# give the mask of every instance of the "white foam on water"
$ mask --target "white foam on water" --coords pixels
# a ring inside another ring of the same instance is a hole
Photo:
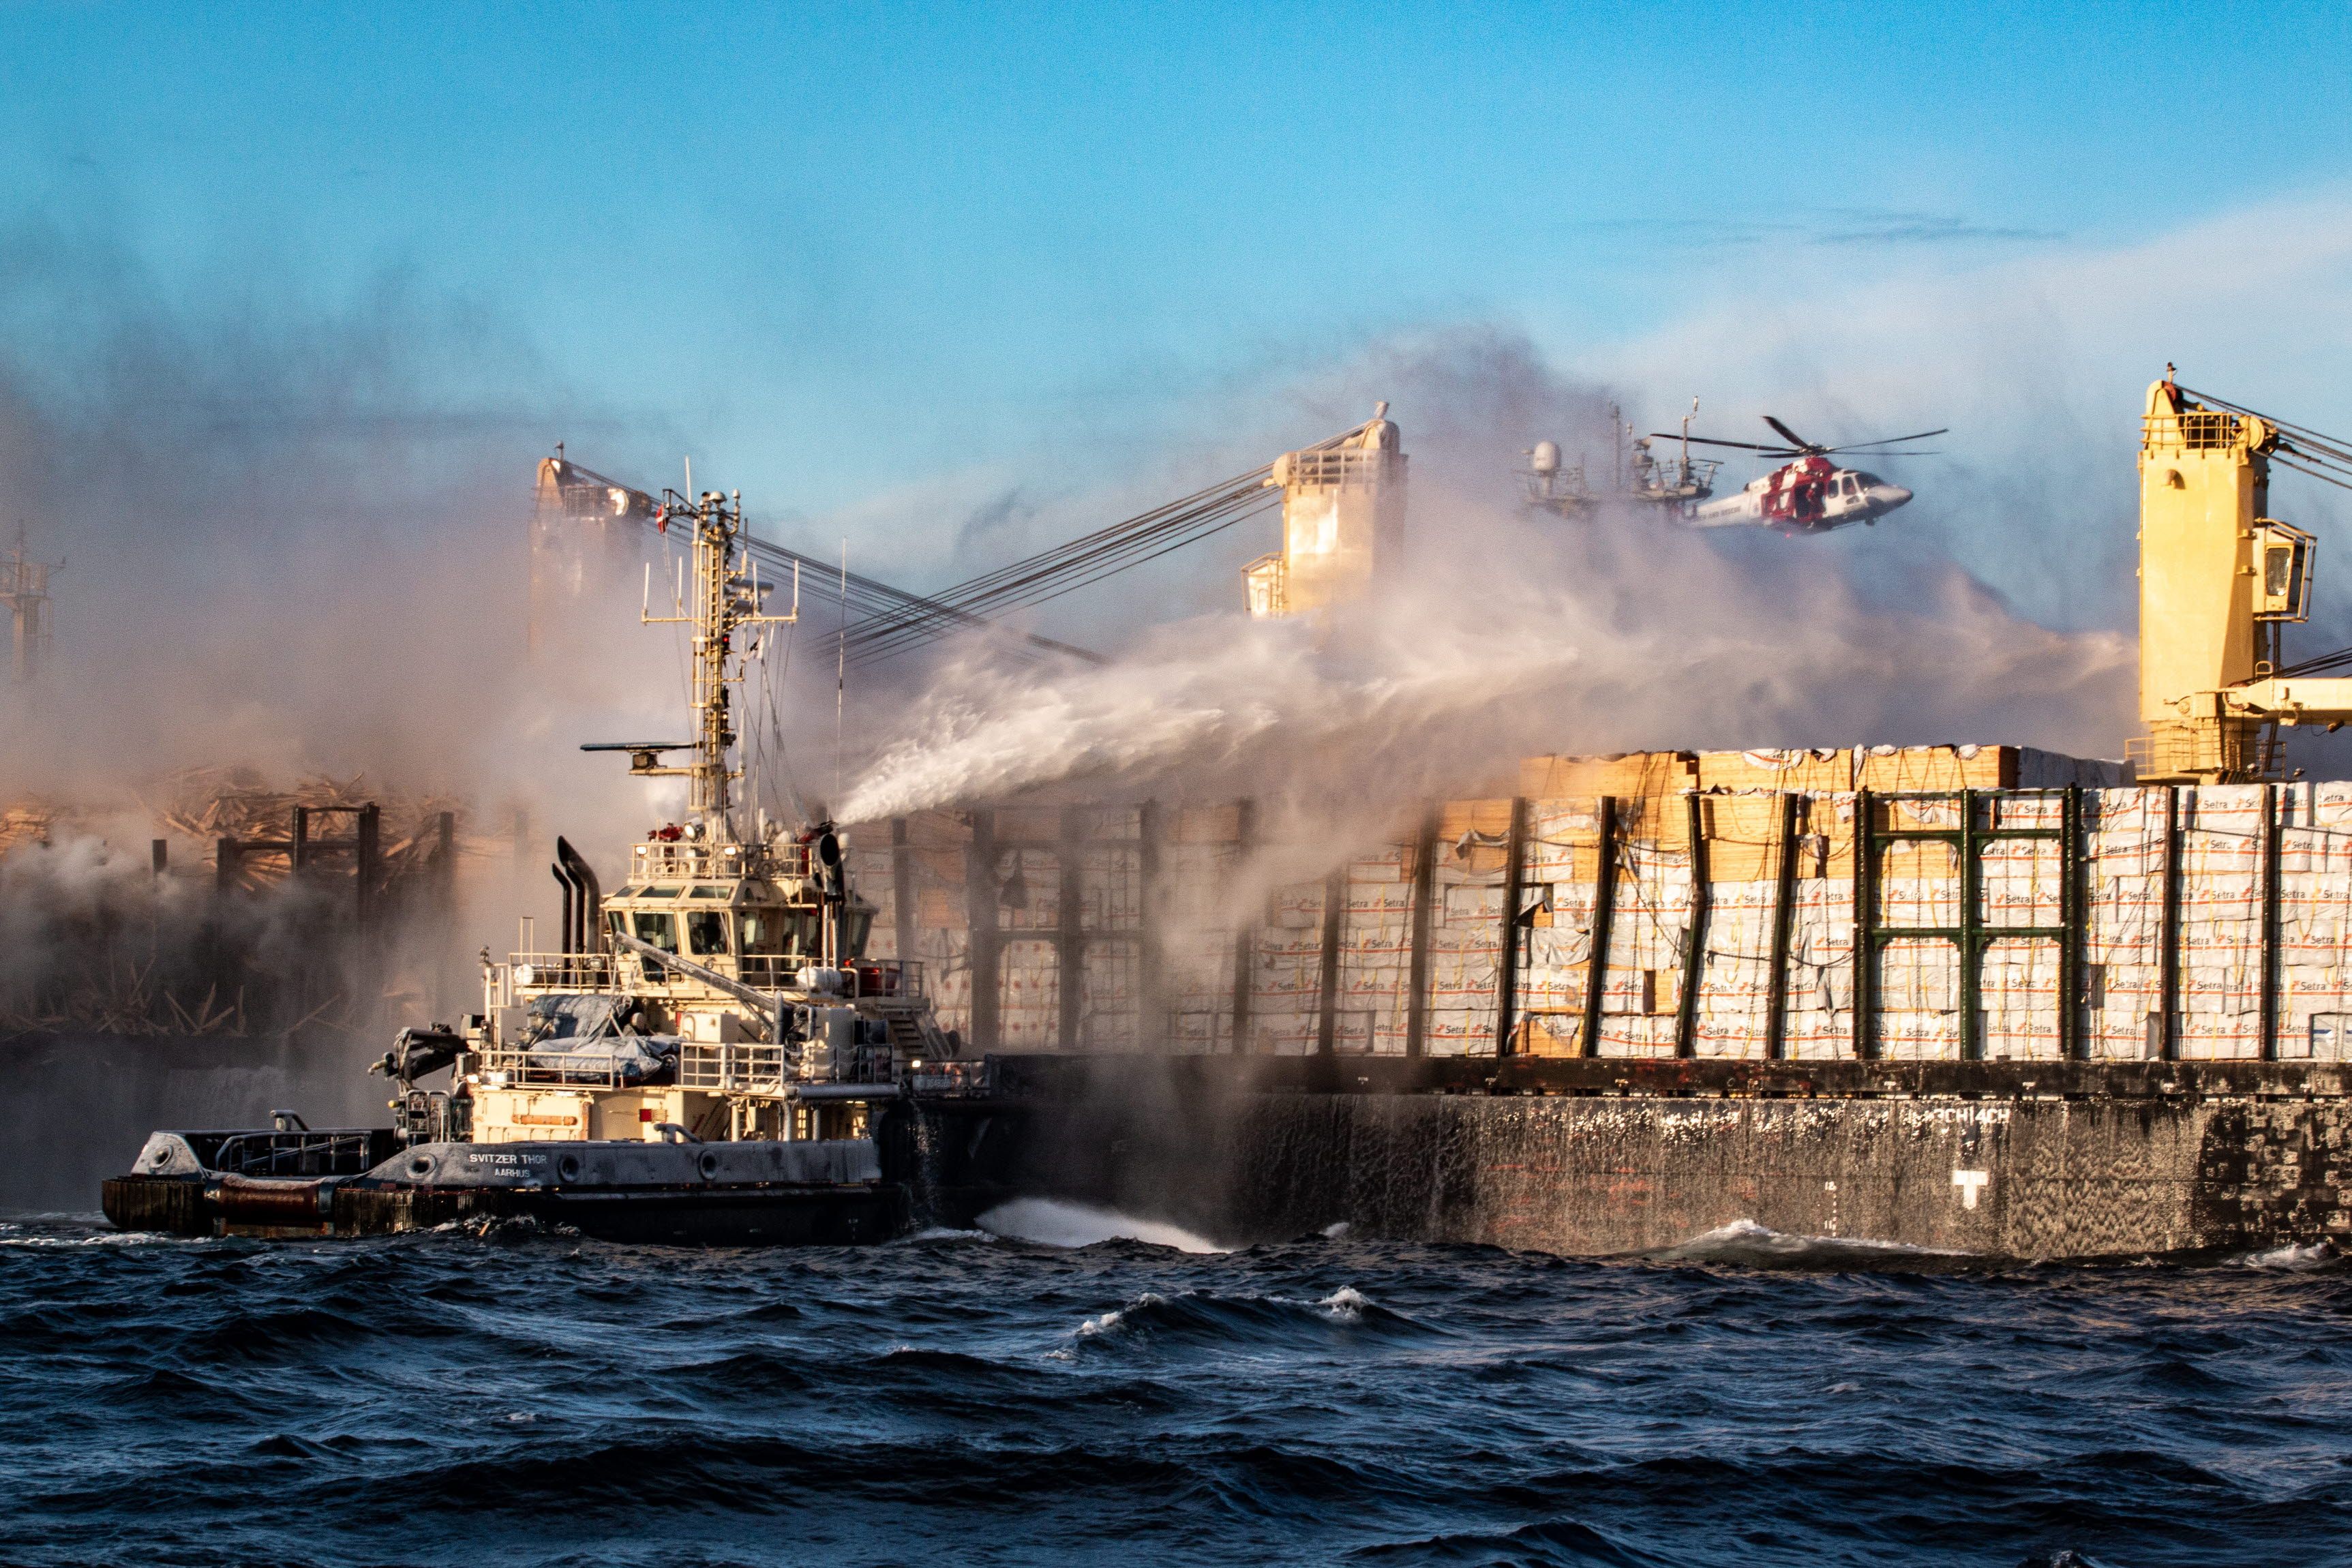
[[[0,1247],[44,1249],[101,1247],[203,1245],[215,1238],[186,1237],[166,1232],[102,1231],[80,1236],[55,1234],[35,1231],[27,1235],[22,1226],[0,1223]]]
[[[1321,1234],[1325,1238],[1336,1240],[1343,1238],[1350,1232],[1351,1223],[1347,1221],[1339,1221],[1323,1228]]]
[[[945,1226],[932,1226],[895,1240],[889,1245],[899,1246],[970,1241],[993,1242],[999,1238],[991,1232],[982,1229],[963,1229]]]
[[[2243,1266],[2254,1268],[2294,1272],[2312,1270],[2328,1266],[2336,1260],[2336,1254],[2329,1244],[2325,1241],[2305,1246],[2287,1246],[2246,1255],[2237,1260]]]
[[[1177,1226],[1053,1199],[1021,1197],[998,1205],[977,1217],[976,1225],[994,1236],[1054,1247],[1080,1247],[1115,1239],[1129,1239],[1196,1254],[1214,1254],[1233,1250]]]
[[[1941,1248],[1883,1240],[1787,1234],[1779,1232],[1750,1219],[1739,1219],[1645,1255],[1663,1261],[1717,1261],[1733,1263],[1748,1260],[1783,1262],[1814,1262],[1832,1266],[1881,1258],[1965,1258],[1978,1256],[1964,1249]]]
[[[1339,1321],[1349,1322],[1360,1321],[1365,1307],[1370,1305],[1369,1300],[1352,1287],[1342,1287],[1331,1295],[1315,1303]]]
[[[1677,1245],[1685,1247],[1741,1241],[1788,1240],[1782,1235],[1752,1220],[1740,1219],[1715,1228]]]
[[[1145,1292],[1127,1308],[1113,1310],[1083,1320],[1076,1334],[1081,1338],[1099,1336],[1112,1331],[1121,1327],[1127,1310],[1164,1304],[1166,1298],[1153,1292]]]

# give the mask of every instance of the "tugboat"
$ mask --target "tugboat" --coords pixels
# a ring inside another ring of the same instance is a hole
[[[794,619],[765,611],[769,584],[746,563],[740,496],[664,494],[664,521],[693,529],[693,601],[645,622],[692,626],[694,741],[586,745],[630,754],[632,775],[688,780],[688,815],[634,846],[625,879],[608,897],[584,858],[559,837],[554,872],[564,891],[561,951],[483,957],[484,1007],[457,1025],[404,1029],[373,1071],[394,1085],[392,1128],[312,1130],[289,1110],[261,1131],[156,1131],[127,1175],[103,1183],[102,1208],[118,1228],[207,1236],[367,1236],[522,1217],[612,1239],[695,1244],[853,1244],[889,1239],[910,1225],[914,1158],[911,1089],[961,1088],[956,1040],[938,1028],[917,963],[862,956],[875,909],[850,887],[842,837],[828,821],[788,830],[737,802],[730,696],[742,679],[740,632]]]

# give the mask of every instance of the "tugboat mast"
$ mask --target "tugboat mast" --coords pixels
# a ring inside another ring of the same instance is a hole
[[[739,492],[705,491],[695,500],[666,489],[655,521],[664,532],[672,521],[687,521],[693,529],[691,610],[683,591],[674,597],[674,614],[656,617],[650,612],[650,563],[642,624],[691,626],[692,705],[698,734],[689,745],[617,745],[635,753],[631,773],[640,776],[683,776],[689,779],[688,814],[712,843],[743,844],[733,817],[733,784],[743,776],[740,766],[730,767],[730,752],[739,738],[733,725],[730,688],[741,685],[744,653],[735,643],[736,633],[746,627],[794,624],[799,611],[798,568],[794,572],[793,610],[787,615],[766,614],[761,599],[776,585],[760,582],[756,562],[748,563],[740,544],[744,530]],[[686,766],[657,765],[656,752],[688,749],[693,758]]]

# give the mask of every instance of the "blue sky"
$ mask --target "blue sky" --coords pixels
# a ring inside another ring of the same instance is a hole
[[[820,514],[973,460],[1043,464],[1076,438],[1148,427],[1239,387],[1280,383],[1398,335],[1467,321],[1525,333],[1566,369],[1616,374],[1712,310],[1725,363],[1755,359],[1738,327],[1780,296],[1835,313],[1850,295],[2138,247],[2263,204],[2340,196],[2352,149],[2352,7],[2328,6],[914,7],[2,5],[0,16],[0,232],[12,236],[19,285],[5,324],[68,365],[84,282],[184,309],[331,320],[389,287],[457,321],[486,385],[527,387],[642,472],[683,447],[746,489]],[[20,282],[27,235],[47,235],[112,273],[29,294]],[[1726,374],[1739,394],[1773,395],[1769,360]]]

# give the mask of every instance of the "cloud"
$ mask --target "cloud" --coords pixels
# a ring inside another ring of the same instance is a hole
[[[1958,214],[1869,208],[1797,209],[1777,219],[1695,216],[1673,218],[1593,219],[1573,226],[1589,232],[1650,237],[1668,247],[1702,251],[1820,247],[1861,247],[1877,246],[1918,247],[2043,244],[2065,240],[2064,231],[1979,222]]]

